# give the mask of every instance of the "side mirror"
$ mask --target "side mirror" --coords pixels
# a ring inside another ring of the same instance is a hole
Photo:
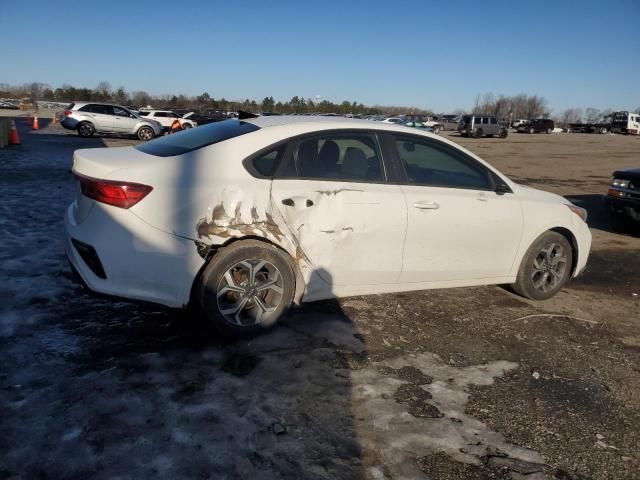
[[[512,190],[504,183],[499,183],[495,188],[494,192],[498,195],[503,195],[506,193],[512,193]]]

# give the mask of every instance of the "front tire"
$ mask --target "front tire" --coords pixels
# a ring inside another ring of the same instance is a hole
[[[184,123],[183,125],[182,123],[182,127],[184,130],[192,128],[192,125],[188,123]]]
[[[91,137],[95,133],[95,129],[91,123],[87,122],[81,122],[77,127],[77,129],[78,135],[82,137],[87,138]]]
[[[563,288],[570,276],[573,259],[572,247],[564,236],[556,232],[547,231],[535,240],[526,253],[521,263],[516,281],[513,287],[516,292],[529,299],[542,300],[550,298]]]
[[[507,138],[508,134],[508,132],[507,128],[502,128],[499,133],[499,137],[505,139],[503,138]]]
[[[272,327],[285,315],[293,300],[295,289],[295,276],[293,267],[287,254],[273,245],[255,240],[246,240],[237,242],[218,251],[205,268],[199,277],[195,293],[198,304],[207,323],[224,336],[233,338],[260,333]]]
[[[147,126],[143,126],[138,130],[137,134],[137,138],[142,141],[148,141],[154,138],[155,137],[155,133],[152,128]]]
[[[535,129],[534,128],[530,128],[529,131],[530,134],[534,134],[535,133]]]
[[[474,130],[473,134],[474,138],[479,138],[483,136],[483,132],[482,129],[478,128]]]

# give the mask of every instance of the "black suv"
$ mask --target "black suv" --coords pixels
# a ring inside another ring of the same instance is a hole
[[[534,119],[525,124],[521,124],[517,129],[518,132],[523,133],[551,133],[555,127],[554,121],[550,119]]]
[[[626,170],[614,172],[612,182],[605,198],[605,203],[609,211],[611,220],[612,227],[617,230],[625,230],[629,227],[633,226],[637,227],[640,226],[640,168]]]

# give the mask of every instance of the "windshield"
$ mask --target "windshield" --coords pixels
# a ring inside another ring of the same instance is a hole
[[[158,138],[143,144],[137,145],[135,148],[147,154],[164,157],[179,155],[235,137],[259,130],[259,127],[251,123],[246,122],[233,119],[217,122],[193,128],[177,133]]]

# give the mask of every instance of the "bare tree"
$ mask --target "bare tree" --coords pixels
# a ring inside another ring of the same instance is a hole
[[[597,123],[601,116],[601,113],[599,109],[591,107],[585,108],[586,123]]]
[[[582,108],[570,108],[563,111],[560,116],[560,122],[565,126],[574,123],[578,123],[582,121],[583,113]]]

